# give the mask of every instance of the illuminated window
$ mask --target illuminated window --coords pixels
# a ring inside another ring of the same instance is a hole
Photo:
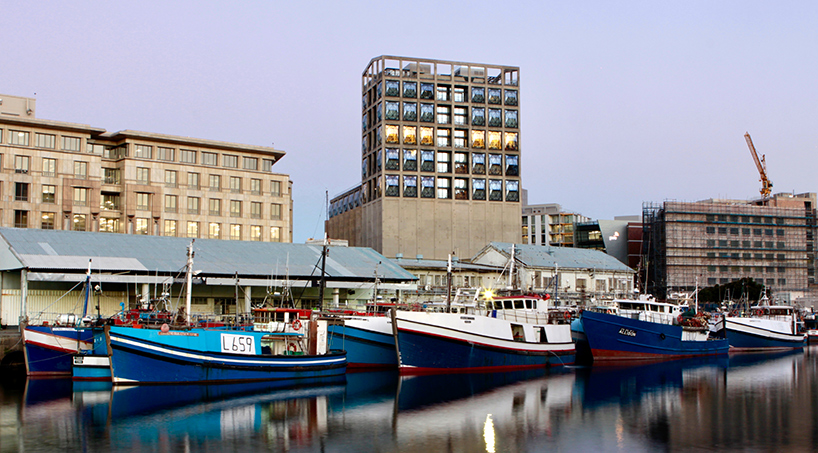
[[[209,204],[208,209],[209,207],[209,215],[216,216],[220,216],[221,214],[221,199],[214,199],[210,198],[208,202]]]
[[[420,127],[420,145],[433,145],[434,141],[434,135],[433,128],[429,127]]]
[[[417,121],[417,103],[413,102],[403,102],[403,121]]]
[[[485,148],[485,131],[481,131],[473,130],[471,133],[471,147],[481,149]]]
[[[208,237],[211,239],[220,239],[221,237],[220,231],[221,229],[221,224],[212,222],[208,224]]]
[[[99,232],[116,233],[120,232],[120,218],[108,218],[100,217],[99,224]]]
[[[421,198],[435,198],[435,178],[431,176],[422,176],[421,179]]]
[[[42,203],[55,203],[56,186],[52,185],[42,185]]]
[[[485,162],[486,155],[483,153],[472,153],[472,174],[485,174],[486,171]]]
[[[505,139],[505,150],[510,151],[515,151],[518,149],[517,138],[517,133],[509,132],[504,133]]]
[[[412,82],[404,81],[403,84],[403,97],[412,98],[417,98],[417,82]]]
[[[402,126],[403,130],[403,143],[410,145],[417,145],[417,128],[414,126]]]
[[[101,192],[101,199],[100,208],[103,210],[120,210],[120,195],[117,193],[109,193]]]
[[[472,126],[485,126],[485,108],[481,107],[476,107],[472,109]]]
[[[199,236],[199,222],[193,221],[188,221],[187,224],[187,237],[194,238],[198,238]]]
[[[148,235],[149,233],[149,219],[145,218],[136,218],[135,234]]]
[[[86,231],[86,214],[74,214],[72,217],[72,225],[71,229],[75,231]]]
[[[202,164],[209,166],[218,166],[218,154],[210,152],[202,152],[201,155]]]
[[[281,228],[276,226],[274,226],[270,228],[270,241],[273,242],[281,242]]]
[[[230,239],[233,240],[241,240],[241,225],[239,224],[231,224],[230,227]]]
[[[164,236],[176,237],[177,233],[177,221],[175,220],[165,220],[164,222],[164,226],[163,230],[164,232]]]
[[[29,132],[19,131],[10,130],[10,143],[14,145],[29,146],[29,139],[30,135]]]
[[[488,136],[488,145],[489,149],[498,150],[502,149],[501,146],[501,132],[489,131]]]
[[[398,125],[386,125],[385,129],[386,131],[386,143],[393,144],[399,143],[398,134]]]
[[[55,219],[55,213],[51,212],[43,212],[41,216],[41,229],[52,230],[54,229]]]
[[[255,225],[254,225],[250,227],[250,240],[255,241],[261,241],[262,239],[261,226]]]

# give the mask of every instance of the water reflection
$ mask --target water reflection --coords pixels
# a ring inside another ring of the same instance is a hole
[[[782,354],[751,354],[621,367],[597,367],[491,374],[465,374],[400,377],[396,372],[356,373],[321,381],[290,381],[214,386],[156,386],[113,388],[107,383],[74,383],[64,380],[29,380],[24,387],[0,386],[0,451],[37,450],[138,450],[264,449],[278,451],[542,451],[548,449],[579,451],[643,451],[700,449],[726,451],[787,449],[810,451],[818,438],[816,420],[818,400],[816,349]]]

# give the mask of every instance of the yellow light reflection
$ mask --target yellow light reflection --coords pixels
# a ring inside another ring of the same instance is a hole
[[[487,414],[487,417],[484,426],[484,432],[483,434],[486,445],[486,453],[495,453],[495,437],[494,426],[491,414]]]

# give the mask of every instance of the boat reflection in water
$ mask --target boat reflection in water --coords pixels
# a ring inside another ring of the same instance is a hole
[[[818,434],[818,349],[807,348],[802,352],[747,354],[623,366],[543,369],[502,373],[401,376],[395,371],[349,373],[340,379],[315,381],[306,387],[303,381],[228,385],[111,387],[111,383],[75,383],[52,380],[30,380],[21,405],[18,429],[3,431],[3,445],[13,445],[19,450],[163,450],[386,451],[599,451],[710,450],[723,451],[770,450],[811,451]],[[16,413],[3,405],[3,414]]]

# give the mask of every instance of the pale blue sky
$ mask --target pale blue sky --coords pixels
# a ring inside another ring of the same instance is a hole
[[[323,235],[325,192],[334,195],[360,182],[360,123],[361,73],[372,57],[384,54],[520,66],[521,168],[530,203],[556,203],[594,219],[640,213],[643,201],[696,200],[713,197],[747,199],[759,196],[758,176],[742,134],[749,131],[759,152],[765,154],[774,192],[818,192],[814,177],[818,160],[818,87],[818,2],[767,1],[601,2],[534,1],[530,2],[351,1],[341,2],[157,2],[141,1],[23,2],[0,0],[0,93],[36,97],[38,118],[89,124],[112,131],[128,129],[276,147],[288,153],[273,169],[290,175],[294,183],[295,243]]]

